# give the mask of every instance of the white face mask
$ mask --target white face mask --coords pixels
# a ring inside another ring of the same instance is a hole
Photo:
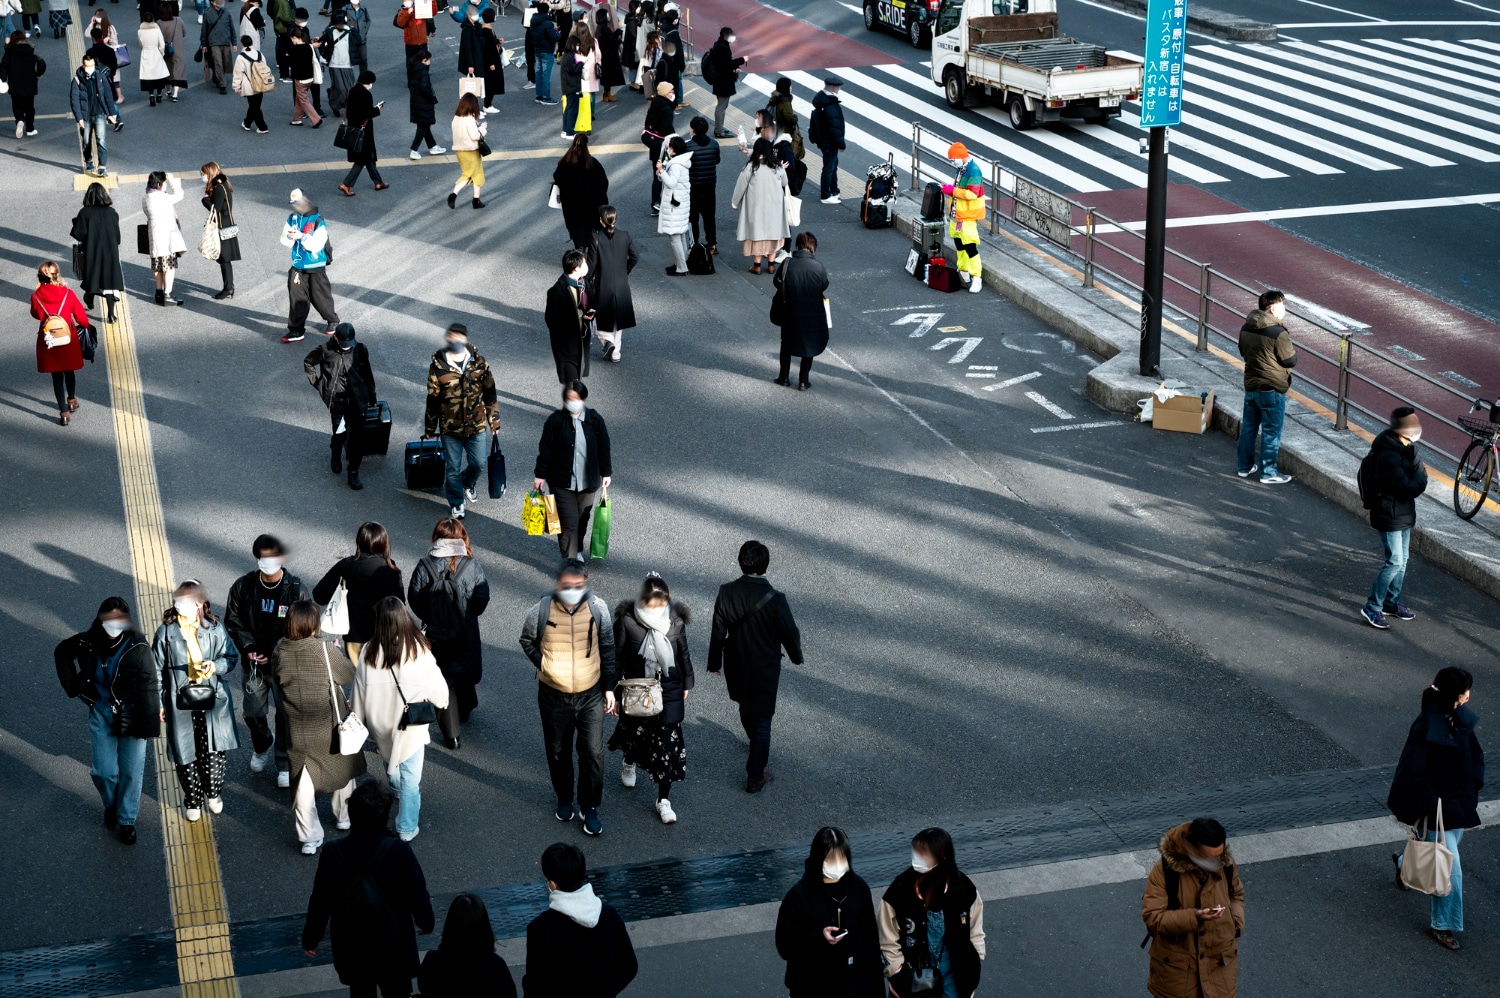
[[[257,560],[257,566],[259,571],[264,575],[270,576],[276,574],[283,566],[286,559],[283,557],[264,557]]]
[[[849,871],[849,863],[840,858],[826,859],[822,865],[823,876],[827,879],[835,881],[842,879]]]
[[[130,625],[128,620],[113,619],[101,621],[101,626],[106,635],[112,638],[116,638],[128,630]]]
[[[584,588],[577,587],[557,590],[557,598],[565,605],[570,606],[575,605],[583,599],[585,592]]]
[[[921,855],[914,850],[911,855],[911,866],[914,871],[920,874],[924,874],[933,868],[925,861]]]
[[[566,400],[565,407],[568,412],[576,415],[584,410],[584,403],[580,400]]]
[[[1406,431],[1401,431],[1401,435],[1405,438],[1408,443],[1413,444],[1417,443],[1422,438],[1422,429],[1419,427]]]
[[[180,616],[190,619],[197,619],[199,612],[199,603],[191,597],[185,596],[174,599],[174,608]]]
[[[735,36],[731,35],[726,40],[727,43],[731,45],[735,44],[737,40]]]

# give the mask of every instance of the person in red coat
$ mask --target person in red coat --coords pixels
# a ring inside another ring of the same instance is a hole
[[[72,412],[78,409],[75,373],[85,364],[78,331],[89,324],[85,308],[75,293],[64,285],[57,263],[46,260],[39,265],[37,273],[38,287],[31,297],[31,315],[39,321],[36,346],[37,368],[40,373],[51,374],[62,426],[68,426]],[[60,318],[66,327],[66,332],[57,326],[56,318]],[[49,332],[49,321],[54,328]]]

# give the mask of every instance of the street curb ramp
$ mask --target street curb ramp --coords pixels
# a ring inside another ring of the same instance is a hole
[[[1277,42],[1277,28],[1275,24],[1256,21],[1247,17],[1189,3],[1187,17],[1189,27],[1204,33],[1236,41]],[[1144,15],[1147,11],[1147,0],[1098,0],[1104,4],[1124,11]]]
[[[992,235],[980,228],[984,282],[1081,346],[1108,359],[1087,374],[1086,390],[1090,399],[1110,411],[1134,414],[1159,381],[1138,375],[1139,312],[1103,291],[1082,287],[1078,275],[1016,235]],[[1368,430],[1335,431],[1326,409],[1298,397],[1294,378],[1278,464],[1298,481],[1364,520],[1368,517],[1359,497],[1355,474],[1368,449]],[[1418,500],[1417,524],[1412,533],[1412,552],[1500,601],[1500,535],[1480,525],[1495,514],[1482,510],[1474,523],[1459,520],[1452,508],[1451,491],[1435,480]],[[1235,439],[1238,435],[1243,405],[1243,375],[1227,351],[1214,347],[1199,353],[1169,317],[1165,320],[1160,371],[1199,390],[1216,392],[1212,426]],[[920,212],[919,200],[905,192],[893,207],[895,231],[908,234]]]

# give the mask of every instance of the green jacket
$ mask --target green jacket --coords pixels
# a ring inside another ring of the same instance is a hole
[[[295,20],[294,9],[290,0],[270,0],[267,12],[272,21],[274,33],[278,36],[284,36],[288,34]]]
[[[501,427],[495,381],[486,361],[470,346],[468,362],[459,370],[450,364],[446,350],[437,351],[432,357],[428,373],[426,410],[424,428],[427,436],[446,435],[471,438],[487,428],[497,433]]]
[[[1268,312],[1257,309],[1248,314],[1239,335],[1239,350],[1244,362],[1244,388],[1246,392],[1270,390],[1285,394],[1291,386],[1291,370],[1296,364],[1297,356],[1289,334],[1276,318]]]

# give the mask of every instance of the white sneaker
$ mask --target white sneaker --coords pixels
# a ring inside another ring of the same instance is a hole
[[[465,515],[465,509],[463,505],[461,505],[450,508],[450,517],[457,519],[463,519]]]
[[[23,122],[18,121],[16,124],[15,135],[18,140],[23,138],[25,126]]]
[[[277,775],[277,784],[278,788],[286,789],[290,787],[290,775],[288,771],[279,771]]]
[[[184,813],[187,821],[192,822],[196,822],[201,819],[202,811],[198,808],[187,808]]]
[[[410,842],[419,834],[420,830],[419,828],[409,833],[401,833],[399,836],[400,840],[404,842]]]
[[[209,811],[214,814],[222,813],[224,806],[221,796],[207,799],[206,804]]]
[[[663,824],[672,824],[677,821],[677,817],[670,804],[669,800],[665,799],[660,799],[656,805],[656,810]]]
[[[412,160],[419,160],[423,157],[420,152],[416,150],[411,150],[408,157]]]
[[[250,760],[249,767],[252,773],[260,773],[264,771],[272,756],[273,747],[269,747],[264,753],[258,752],[252,752],[252,756]]]
[[[464,489],[467,502],[474,502],[478,500],[477,487]]]
[[[535,82],[527,82],[522,89],[525,90],[530,90],[535,89]]]
[[[631,788],[636,786],[637,767],[633,764],[623,764],[621,770],[621,783],[624,787]]]
[[[837,205],[842,203],[840,195],[835,195],[828,198],[823,198],[820,203],[827,205]]]
[[[336,828],[341,831],[347,831],[352,827],[350,819],[344,819],[336,822]]]
[[[969,284],[968,291],[971,293],[977,293],[982,290],[983,286],[982,278],[971,276],[969,280]]]
[[[1236,473],[1239,478],[1247,478],[1256,473],[1259,469],[1260,465],[1256,463],[1247,471],[1237,471]]]
[[[492,115],[500,113],[499,108],[492,106],[483,109],[483,113],[487,115]]]
[[[320,841],[316,842],[306,842],[301,845],[301,853],[306,856],[311,856],[316,855],[323,842]]]
[[[447,149],[441,146],[433,146],[427,150],[428,154],[433,155],[440,155],[446,153]]]
[[[203,15],[197,15],[197,23],[201,25],[204,19]]]

